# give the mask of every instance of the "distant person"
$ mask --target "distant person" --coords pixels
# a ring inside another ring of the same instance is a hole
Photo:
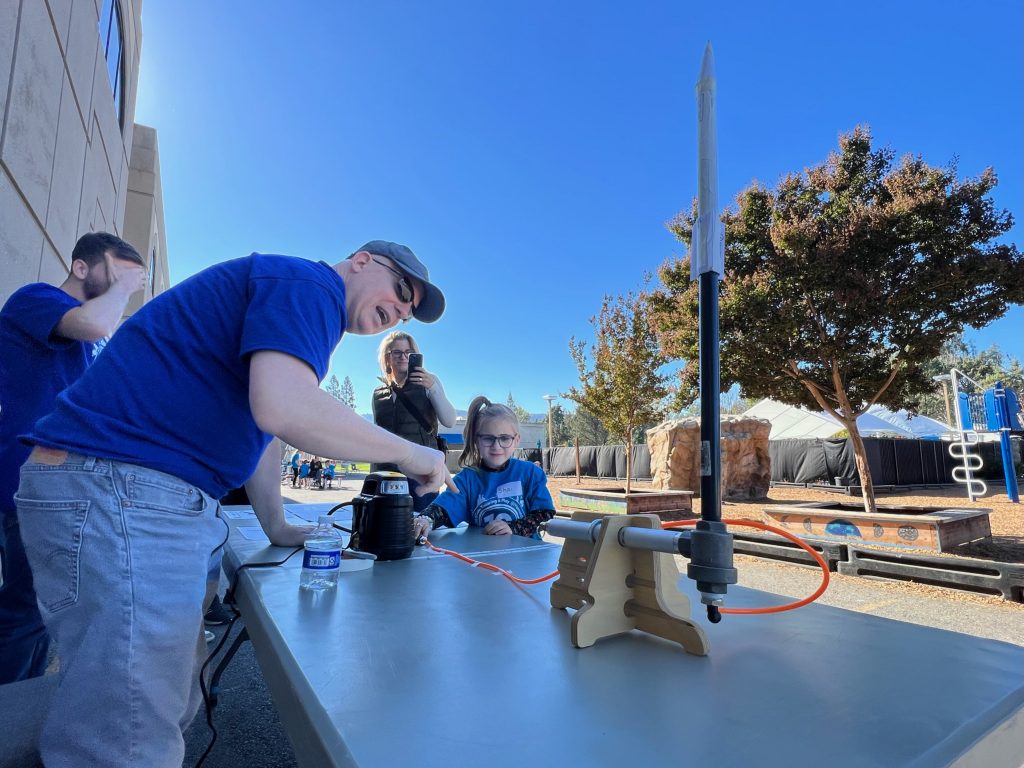
[[[60,286],[34,282],[15,291],[0,310],[0,557],[3,577],[0,589],[0,685],[44,674],[50,641],[36,602],[32,576],[24,551],[14,499],[20,469],[31,449],[17,441],[18,435],[29,431],[37,419],[52,410],[58,393],[84,373],[92,362],[101,341],[114,332],[131,296],[143,287],[145,279],[144,261],[132,246],[115,236],[102,231],[81,236],[72,251],[70,274]]]
[[[324,480],[327,488],[332,488],[332,485],[335,474],[335,464],[333,460],[328,460],[324,468]]]
[[[335,265],[292,257],[256,254],[217,264],[176,285],[142,307],[122,326],[88,372],[58,397],[55,410],[31,427],[25,438],[34,447],[21,472],[16,507],[44,621],[60,649],[61,677],[40,737],[41,759],[46,766],[124,765],[180,768],[184,755],[183,733],[200,705],[197,671],[207,652],[201,638],[204,601],[213,595],[207,574],[216,572],[228,530],[216,500],[227,490],[244,483],[261,527],[274,546],[300,547],[313,528],[285,521],[279,472],[281,441],[311,455],[343,455],[396,464],[417,482],[437,487],[449,480],[441,453],[410,443],[375,426],[319,388],[342,333],[371,334],[385,332],[403,319],[437,320],[444,310],[444,295],[430,283],[427,269],[406,246],[375,240]]]
[[[531,462],[512,458],[520,439],[518,417],[505,405],[491,403],[484,397],[476,397],[470,405],[467,418],[465,447],[459,459],[461,469],[453,479],[459,493],[443,492],[416,519],[416,537],[427,535],[432,528],[456,526],[463,522],[483,528],[484,533],[495,535],[515,534],[539,539],[538,526],[554,516],[554,505],[547,487],[547,479],[543,470]]]
[[[309,467],[310,476],[309,476],[311,487],[322,487],[321,482],[322,480],[321,475],[323,468],[323,464],[319,457],[314,457],[314,459],[310,462]]]
[[[431,448],[441,448],[438,434],[439,424],[449,427],[455,426],[456,414],[454,407],[448,399],[439,378],[428,370],[422,367],[410,373],[409,355],[420,351],[415,339],[405,331],[395,331],[386,336],[378,348],[378,358],[383,385],[373,392],[372,409],[375,424],[414,443]],[[437,495],[435,487],[422,496],[413,496],[415,512],[425,509]],[[395,470],[394,464],[374,463],[370,471]]]
[[[292,488],[296,487],[299,473],[300,461],[300,451],[295,451],[292,455],[290,462],[290,466],[292,475]]]
[[[299,487],[304,489],[308,488],[308,484],[310,472],[310,462],[307,460],[303,460],[299,468]]]

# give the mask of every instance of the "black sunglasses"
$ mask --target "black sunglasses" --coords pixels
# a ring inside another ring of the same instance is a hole
[[[389,270],[399,278],[395,285],[396,293],[400,301],[404,303],[409,303],[413,301],[414,295],[413,287],[407,276],[400,271],[383,262],[371,257],[373,261]]]

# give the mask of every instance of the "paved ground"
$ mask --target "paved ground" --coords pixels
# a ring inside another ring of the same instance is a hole
[[[918,585],[878,581],[832,574],[832,582],[821,603],[888,618],[1024,645],[1024,605],[974,597],[966,601],[957,591]],[[211,755],[204,764],[210,768],[289,768],[295,764],[293,754],[265,685],[250,644],[245,644],[224,675],[220,702],[214,717],[220,735]],[[820,573],[810,568],[737,556],[740,585],[798,598],[811,593],[820,581]],[[299,503],[346,501],[359,491],[361,477],[336,483],[340,488],[322,491],[284,488],[287,499]],[[185,765],[193,765],[208,743],[210,733],[201,715],[186,734],[188,748]],[[748,622],[754,632],[758,623],[773,620],[770,616],[727,616],[723,620]]]

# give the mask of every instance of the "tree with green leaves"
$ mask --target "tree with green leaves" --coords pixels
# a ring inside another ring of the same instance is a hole
[[[324,387],[329,394],[336,399],[343,401],[341,386],[336,375],[332,374]]]
[[[979,384],[982,389],[988,389],[1000,381],[1019,395],[1024,395],[1024,370],[1017,359],[1005,353],[995,344],[979,352],[975,345],[959,338],[947,342],[938,356],[922,365],[922,369],[927,378],[934,382],[932,391],[920,396],[915,412],[942,421],[947,422],[945,396],[953,397],[947,381],[945,394],[940,383],[934,377],[947,376],[954,367]],[[952,403],[948,423],[955,427]]]
[[[595,339],[590,351],[591,362],[586,354],[584,342],[571,338],[569,344],[570,353],[578,369],[581,386],[572,388],[563,396],[597,417],[605,428],[624,444],[626,459],[626,493],[630,490],[632,471],[632,448],[638,428],[661,420],[669,392],[668,377],[660,372],[664,360],[651,324],[645,295],[631,293],[617,297],[605,296],[599,314],[590,321],[595,333]]]
[[[346,376],[340,384],[336,375],[332,374],[324,387],[331,396],[355,410],[356,402],[354,388],[352,383],[350,377]]]
[[[553,445],[558,446],[571,445],[573,440],[573,436],[569,428],[568,419],[568,415],[563,407],[559,404],[554,404],[551,408],[551,421]]]
[[[506,406],[514,412],[521,423],[529,423],[532,419],[530,412],[521,406],[515,401],[511,392],[508,395],[506,402]]]
[[[345,376],[340,388],[340,400],[354,410],[356,406],[356,398],[353,384],[349,376]]]
[[[959,336],[965,326],[982,327],[1004,314],[1009,304],[1024,302],[1024,259],[1015,245],[995,242],[1013,226],[1011,214],[996,208],[989,194],[998,181],[990,168],[974,179],[958,180],[955,167],[930,167],[919,157],[907,156],[896,166],[890,149],[872,150],[870,130],[861,127],[839,138],[839,149],[823,163],[800,174],[786,175],[772,191],[756,182],[739,194],[736,207],[723,214],[726,235],[725,272],[720,288],[721,365],[723,390],[736,381],[746,396],[765,397],[830,413],[850,432],[868,512],[876,509],[871,477],[856,420],[871,404],[914,408],[921,394],[936,386],[923,372],[923,364],[938,355],[946,342]],[[689,281],[689,258],[665,265],[659,273],[665,288],[650,300],[665,353],[685,360],[680,389],[684,397],[697,391],[698,337],[698,285]],[[684,243],[690,243],[694,213],[680,214],[670,227]]]
[[[608,432],[601,423],[599,419],[582,407],[578,407],[575,411],[568,413],[566,419],[566,429],[569,434],[569,439],[574,443],[577,438],[581,446],[599,446],[608,444],[610,437]]]

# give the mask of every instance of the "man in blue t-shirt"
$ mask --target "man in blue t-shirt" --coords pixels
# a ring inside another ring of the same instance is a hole
[[[39,742],[46,765],[97,764],[180,766],[185,752],[182,734],[199,706],[197,678],[204,598],[210,597],[207,574],[216,573],[228,526],[218,517],[218,497],[243,483],[259,523],[273,546],[300,547],[313,528],[285,522],[279,471],[283,442],[306,453],[394,463],[425,491],[452,484],[441,452],[410,443],[368,422],[319,387],[342,333],[377,334],[411,317],[430,323],[440,318],[446,302],[424,266],[407,246],[374,240],[336,265],[283,256],[256,254],[211,266],[148,302],[123,325],[93,366],[57,398],[56,408],[22,438],[34,447],[22,470],[17,509],[44,621],[59,645],[63,674]]]
[[[82,374],[98,351],[100,342],[115,330],[131,295],[143,286],[145,276],[143,260],[132,246],[112,234],[99,232],[83,235],[73,249],[70,275],[59,287],[44,283],[28,284],[12,294],[0,311],[0,565],[3,577],[0,589],[0,684],[36,677],[45,671],[49,639],[38,609],[30,569],[23,550],[14,500],[20,468],[29,454],[29,447],[18,442],[18,435],[29,431],[37,419],[52,410],[57,394]]]

